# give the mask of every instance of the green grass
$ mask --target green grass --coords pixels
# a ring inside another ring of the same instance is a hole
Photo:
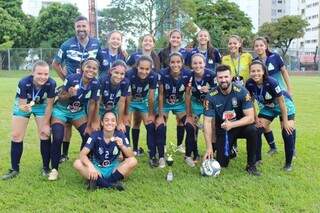
[[[71,159],[60,167],[60,179],[55,182],[49,182],[40,175],[41,161],[34,120],[32,118],[24,141],[24,151],[21,163],[21,172],[17,178],[7,181],[0,181],[0,212],[90,212],[94,211],[103,212],[254,212],[320,212],[320,196],[319,149],[320,133],[319,129],[320,117],[320,77],[292,77],[292,83],[294,87],[294,98],[297,109],[296,121],[297,131],[297,150],[298,156],[294,163],[294,170],[290,173],[286,173],[281,170],[284,160],[283,143],[281,139],[278,121],[274,122],[273,127],[279,151],[277,155],[270,157],[266,154],[268,148],[264,141],[263,154],[263,164],[261,168],[263,175],[259,177],[248,176],[244,170],[246,160],[245,145],[243,141],[239,141],[240,153],[237,160],[232,160],[228,169],[224,169],[218,178],[207,178],[199,176],[199,167],[189,168],[183,163],[183,155],[177,154],[175,158],[174,169],[175,176],[173,183],[168,183],[164,180],[167,169],[152,169],[147,165],[147,156],[139,157],[139,166],[125,183],[126,191],[122,192],[103,190],[88,192],[85,187],[84,180],[72,169],[72,162],[77,157],[81,139],[75,131],[73,135],[70,154]],[[9,152],[10,148],[11,110],[18,80],[27,73],[19,72],[0,72],[0,174],[5,173],[10,166]],[[175,143],[175,121],[172,116],[169,122],[168,139]],[[204,142],[202,133],[199,138],[200,152],[204,152]],[[144,129],[143,129],[141,144],[146,150]]]

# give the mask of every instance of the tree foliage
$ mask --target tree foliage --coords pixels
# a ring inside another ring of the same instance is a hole
[[[297,15],[295,16],[284,16],[280,18],[275,22],[268,23],[270,22],[265,23],[259,28],[258,35],[263,36],[265,36],[269,38],[271,46],[281,49],[283,55],[285,55],[293,39],[304,37],[305,29],[308,25],[308,22],[305,20],[301,18],[302,17]]]
[[[76,7],[70,4],[51,3],[48,7],[41,9],[39,16],[36,20],[32,28],[32,41],[33,47],[59,47],[64,41],[70,37],[75,34],[74,29],[74,21],[76,17],[80,15]]]

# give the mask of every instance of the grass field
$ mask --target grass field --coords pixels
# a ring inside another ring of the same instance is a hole
[[[245,142],[239,141],[240,152],[239,157],[232,161],[228,169],[224,169],[218,178],[207,178],[199,176],[199,167],[190,168],[183,163],[183,155],[177,154],[175,158],[174,169],[175,178],[171,184],[165,181],[166,168],[162,170],[149,168],[146,155],[140,157],[138,167],[131,177],[125,182],[126,191],[122,192],[103,190],[88,192],[85,187],[84,180],[72,169],[72,162],[77,157],[80,144],[79,136],[74,131],[70,153],[71,159],[60,167],[60,179],[55,182],[49,182],[40,175],[41,161],[38,139],[36,133],[34,120],[32,118],[24,141],[24,151],[21,163],[21,172],[17,178],[7,181],[0,181],[0,212],[146,212],[320,212],[320,166],[319,162],[320,144],[320,76],[309,77],[295,76],[291,80],[294,87],[294,98],[297,109],[296,121],[297,131],[297,157],[294,161],[294,170],[288,174],[281,170],[284,160],[283,143],[281,139],[278,121],[273,124],[276,139],[279,151],[277,155],[270,157],[266,154],[268,148],[264,141],[263,154],[263,164],[260,168],[262,172],[262,177],[249,177],[244,170],[246,159]],[[10,144],[11,110],[18,80],[27,73],[19,72],[0,72],[0,174],[5,173],[10,166],[9,152]],[[175,143],[175,122],[172,116],[169,123],[168,139]],[[199,138],[200,152],[204,153],[204,142],[202,133]],[[144,131],[140,144],[146,149]]]

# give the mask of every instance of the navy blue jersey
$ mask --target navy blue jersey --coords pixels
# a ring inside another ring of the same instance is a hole
[[[215,78],[216,77],[216,73],[208,69],[205,69],[201,80],[196,79],[195,77],[195,73],[193,71],[192,74],[191,82],[192,90],[192,97],[196,99],[198,101],[202,103],[203,103],[205,97],[207,93],[202,92],[201,89],[204,85],[205,86],[209,89],[209,92],[212,88],[216,87]]]
[[[61,64],[63,64],[66,66],[67,74],[68,75],[80,72],[80,66],[81,62],[90,57],[96,58],[99,50],[100,49],[100,45],[97,39],[89,37],[89,39],[88,44],[84,47],[81,45],[77,38],[78,37],[72,37],[63,43],[54,59],[56,61]]]
[[[93,155],[93,161],[97,163],[102,167],[105,167],[112,163],[113,161],[117,159],[121,151],[119,147],[117,145],[115,141],[109,141],[107,144],[105,140],[104,141],[103,131],[95,131],[97,132],[93,132],[86,142],[85,147],[92,151]],[[126,147],[130,147],[129,142],[124,133],[123,133],[119,131],[115,130],[113,135],[114,137],[118,137],[122,139],[123,143]]]
[[[185,89],[189,85],[191,76],[191,72],[188,70],[184,68],[182,68],[179,78],[177,80],[172,77],[170,73],[170,68],[166,68],[160,71],[160,84],[163,85],[163,90],[165,101],[166,103],[170,104],[174,104],[178,102],[184,101],[184,97]]]
[[[100,64],[100,75],[105,74],[107,73],[112,66],[113,63],[118,60],[122,60],[125,61],[125,56],[120,51],[119,53],[115,55],[111,55],[111,54],[108,48],[104,49],[101,49],[99,52],[97,59],[99,60]]]
[[[133,102],[134,101],[140,101],[146,98],[150,89],[156,89],[157,87],[158,78],[158,74],[152,71],[149,74],[147,78],[143,80],[138,77],[137,70],[136,68],[133,68],[126,73],[126,75],[130,83],[130,89]]]
[[[282,91],[276,79],[273,78],[269,76],[264,81],[262,85],[258,86],[254,80],[250,79],[246,82],[246,87],[250,94],[261,104],[265,106],[268,106],[273,107],[277,104],[276,99],[276,98],[281,96],[284,95],[289,96],[286,91]]]
[[[284,65],[284,62],[282,58],[279,54],[273,52],[269,54],[268,54],[266,59],[265,64],[267,68],[269,76],[270,76],[274,78],[278,81],[279,85],[282,90],[286,90],[285,82],[283,81],[281,69]],[[255,60],[259,59],[259,57],[257,57],[253,60]]]
[[[111,76],[109,75],[105,75],[99,80],[100,82],[100,88],[102,100],[101,102],[105,107],[107,110],[111,110],[113,107],[117,105],[119,101],[121,96],[124,97],[128,96],[129,92],[130,92],[129,87],[129,80],[126,78],[121,81],[119,85],[112,85],[111,80]]]
[[[76,96],[73,96],[68,99],[66,103],[63,101],[59,102],[64,105],[68,103],[67,107],[71,112],[75,112],[79,111],[88,104],[89,99],[96,101],[98,101],[100,95],[99,88],[99,83],[97,79],[95,78],[91,79],[91,80],[88,85],[84,86],[82,80],[82,74],[78,73],[80,74],[73,74],[69,76],[65,79],[64,86],[64,91],[68,91],[70,87],[75,87],[77,88],[77,92]]]
[[[188,64],[191,68],[191,60],[193,55],[197,53],[200,53],[205,57],[206,65],[205,67],[213,71],[215,71],[216,67],[216,64],[220,64],[221,62],[221,56],[219,50],[215,48],[213,48],[211,55],[208,50],[204,52],[201,51],[197,48],[193,48],[188,56],[186,64]]]
[[[132,66],[134,66],[139,58],[143,55],[141,51],[137,51],[139,52],[136,52],[131,55],[130,56],[127,61],[127,63],[126,61],[127,65]]]
[[[221,128],[221,124],[227,119],[232,121],[239,120],[244,117],[243,111],[250,108],[254,108],[249,93],[246,88],[236,84],[232,82],[232,90],[228,95],[224,95],[221,91],[219,87],[217,87],[211,92],[206,96],[205,103],[205,110],[204,115],[206,116],[215,118],[215,125],[217,132],[217,134],[221,134],[225,132],[225,130]]]
[[[19,81],[17,90],[16,94],[16,98],[27,99],[27,103],[29,103],[33,100],[36,104],[43,104],[46,100],[48,98],[53,98],[55,97],[55,93],[56,83],[53,79],[49,77],[48,81],[42,86],[40,88],[36,88],[36,87],[33,83],[33,77],[34,76],[30,75],[28,76],[23,78]]]
[[[160,60],[161,68],[165,68],[169,67],[169,56],[171,53],[170,49],[169,48],[165,48],[161,50],[158,55]],[[178,52],[182,54],[184,60],[184,64],[187,65],[187,60],[189,53],[185,48],[180,48]]]

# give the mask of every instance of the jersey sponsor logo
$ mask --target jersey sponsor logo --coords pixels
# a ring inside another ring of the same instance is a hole
[[[76,112],[80,111],[82,108],[81,107],[81,103],[78,101],[77,101],[73,102],[73,103],[68,105],[67,109],[71,112],[73,113]]]
[[[234,110],[230,111],[224,111],[222,117],[223,120],[232,120],[236,118],[236,114]]]
[[[104,151],[100,146],[98,149],[98,152],[101,156],[104,152]]]
[[[91,144],[92,140],[92,138],[90,137],[88,138],[86,143],[89,144]]]
[[[222,104],[218,104],[214,106],[216,106],[216,108],[218,108],[222,106],[224,105]]]
[[[86,94],[85,98],[87,99],[91,97],[91,90]]]
[[[119,150],[117,146],[115,146],[113,150],[113,153],[111,154],[116,155],[119,153]]]

